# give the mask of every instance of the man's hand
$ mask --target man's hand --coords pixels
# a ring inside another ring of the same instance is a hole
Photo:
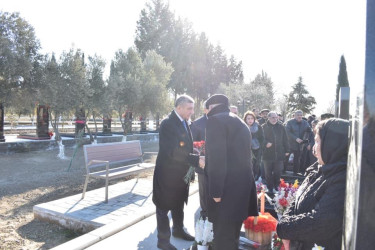
[[[297,143],[299,143],[299,144],[303,142],[303,140],[299,138],[296,139]]]
[[[311,145],[308,145],[307,147],[307,151],[308,149],[310,152],[311,148]]]
[[[221,203],[221,198],[213,198],[215,202],[219,203],[220,201]]]
[[[268,142],[266,145],[267,148],[270,148],[272,145],[273,144]]]
[[[285,153],[285,156],[288,156],[289,154],[290,153]]]
[[[199,159],[199,164],[200,168],[204,169],[205,165],[205,156],[200,156]]]

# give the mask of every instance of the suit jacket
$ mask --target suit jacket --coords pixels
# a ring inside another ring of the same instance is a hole
[[[199,156],[193,154],[193,145],[192,136],[189,127],[187,132],[174,110],[168,117],[161,122],[159,134],[159,150],[156,162],[153,179],[153,201],[156,206],[162,209],[169,210],[181,206],[185,202],[187,203],[188,198],[189,184],[184,183],[184,177],[187,173],[190,166],[198,167]]]
[[[196,141],[200,141],[205,140],[206,134],[205,130],[206,130],[207,117],[208,116],[204,115],[194,121],[191,125],[191,131],[193,136],[193,140]]]
[[[252,170],[251,149],[251,134],[247,125],[236,115],[229,112],[229,108],[224,105],[218,105],[209,112],[208,117],[206,131],[206,163],[205,170],[208,205],[208,214],[209,220],[214,222],[218,219],[226,221],[232,221],[239,222],[244,220],[249,216],[253,216],[258,215],[256,189]],[[214,202],[213,198],[218,198],[220,197],[222,201],[218,203]]]

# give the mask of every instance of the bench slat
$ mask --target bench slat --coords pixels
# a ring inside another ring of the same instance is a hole
[[[85,157],[86,165],[92,160],[104,160],[109,161],[110,164],[117,162],[124,162],[137,159],[142,157],[141,147],[139,141],[130,141],[132,142],[106,144],[86,145],[84,149],[85,151]],[[96,165],[101,165],[100,163]]]
[[[149,163],[142,163],[131,167],[127,166],[120,167],[112,169],[109,170],[108,179],[124,177],[126,176],[139,173],[148,169],[151,169],[155,167],[155,164]],[[106,177],[106,171],[104,170],[105,171],[101,171],[90,173],[90,177],[91,176],[95,178],[105,179]]]

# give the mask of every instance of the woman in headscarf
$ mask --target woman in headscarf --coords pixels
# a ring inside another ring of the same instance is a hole
[[[284,245],[287,249],[307,249],[311,250],[314,244],[324,247],[325,250],[332,250],[341,249],[341,244],[343,225],[344,203],[345,199],[346,177],[348,146],[348,139],[349,123],[345,120],[335,118],[319,122],[316,128],[314,151],[318,161],[306,170],[307,176],[297,192],[296,199],[282,217],[277,226],[277,233],[279,237],[283,239]]]
[[[251,143],[253,162],[252,160],[253,165],[253,169],[254,179],[257,180],[260,176],[261,175],[260,171],[261,149],[263,145],[264,137],[263,129],[262,128],[259,124],[254,113],[250,111],[247,111],[244,116],[244,121],[248,126],[250,130],[252,137]]]

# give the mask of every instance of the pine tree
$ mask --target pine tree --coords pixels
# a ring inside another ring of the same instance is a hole
[[[339,70],[338,81],[336,89],[336,99],[337,103],[339,100],[339,96],[340,88],[343,87],[349,87],[349,83],[348,78],[346,67],[346,63],[344,55],[342,55],[340,61]]]
[[[315,98],[311,96],[303,83],[303,80],[301,76],[300,76],[297,83],[292,87],[293,89],[290,93],[288,97],[288,113],[292,113],[297,110],[301,110],[306,114],[308,114],[312,112],[316,103]]]

